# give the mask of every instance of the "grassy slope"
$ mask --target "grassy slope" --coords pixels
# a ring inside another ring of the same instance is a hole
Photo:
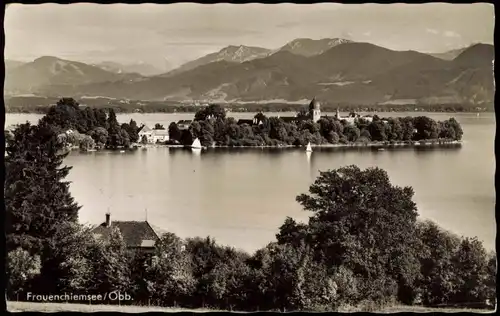
[[[201,312],[214,311],[216,310],[198,309],[190,309],[176,308],[158,307],[136,306],[101,305],[54,303],[15,302],[14,302],[7,302],[7,310],[11,312],[28,312],[32,311],[41,312],[57,312],[64,311],[87,312],[114,311],[128,313],[159,312]],[[383,313],[410,312],[422,313],[431,312],[459,312],[482,313],[492,313],[493,311],[486,310],[459,308],[431,308],[412,306],[396,306],[385,308],[379,312]]]

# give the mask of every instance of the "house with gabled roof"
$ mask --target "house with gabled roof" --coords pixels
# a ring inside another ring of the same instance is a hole
[[[142,125],[139,129],[138,134],[139,136],[139,140],[142,142],[144,138],[146,139],[148,143],[151,143],[164,142],[169,140],[169,134],[168,130],[164,129],[152,129],[146,125]]]
[[[138,251],[151,254],[154,252],[156,243],[160,240],[160,236],[147,221],[111,221],[111,214],[106,212],[106,221],[94,228],[92,232],[95,238],[102,240],[107,240],[110,236],[113,229],[117,228],[120,232],[126,245],[127,249],[134,251]]]

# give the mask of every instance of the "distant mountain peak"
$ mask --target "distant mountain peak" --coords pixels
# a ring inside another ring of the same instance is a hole
[[[278,51],[288,51],[295,54],[304,56],[308,57],[312,56],[319,55],[332,48],[339,45],[347,43],[351,43],[352,41],[346,39],[340,38],[325,38],[316,40],[308,38],[298,38],[289,42],[280,48]]]
[[[251,60],[268,56],[271,50],[266,48],[257,47],[241,45],[230,45],[223,48],[216,52],[209,54],[197,59],[184,64],[166,75],[176,74],[190,70],[200,66],[215,62],[225,61],[235,63],[240,63]]]

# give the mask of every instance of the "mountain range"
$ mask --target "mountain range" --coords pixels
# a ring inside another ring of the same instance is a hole
[[[44,56],[34,60],[34,61],[17,65],[11,63],[10,69],[6,66],[6,73],[4,91],[11,93],[36,93],[41,87],[74,86],[84,85],[86,84],[104,82],[112,82],[131,79],[141,77],[139,74],[127,73],[120,74],[104,70],[99,67],[90,65],[80,62],[66,60],[50,56]]]
[[[150,64],[142,62],[132,63],[128,63],[128,64],[109,61],[103,61],[105,62],[96,63],[91,66],[96,66],[104,70],[115,73],[119,74],[126,73],[134,73],[139,74],[142,76],[150,76],[159,75],[163,73],[164,71]]]
[[[178,101],[203,100],[209,102],[268,102],[298,101],[315,97],[327,103],[350,103],[365,104],[398,103],[478,103],[493,102],[494,90],[492,63],[494,56],[493,45],[480,44],[438,55],[426,54],[414,51],[395,51],[368,43],[362,43],[339,39],[297,39],[275,50],[256,47],[240,46],[229,46],[215,53],[207,55],[164,74],[148,76],[117,71],[115,67],[94,66],[50,57],[43,57],[29,63],[6,70],[6,93],[33,93],[45,96],[103,96],[121,99],[150,100],[173,100]]]

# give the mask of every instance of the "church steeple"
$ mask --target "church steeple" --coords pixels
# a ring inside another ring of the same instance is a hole
[[[312,122],[316,122],[320,119],[321,115],[320,104],[316,99],[315,96],[310,103],[309,108],[309,112],[310,118],[314,121]]]

